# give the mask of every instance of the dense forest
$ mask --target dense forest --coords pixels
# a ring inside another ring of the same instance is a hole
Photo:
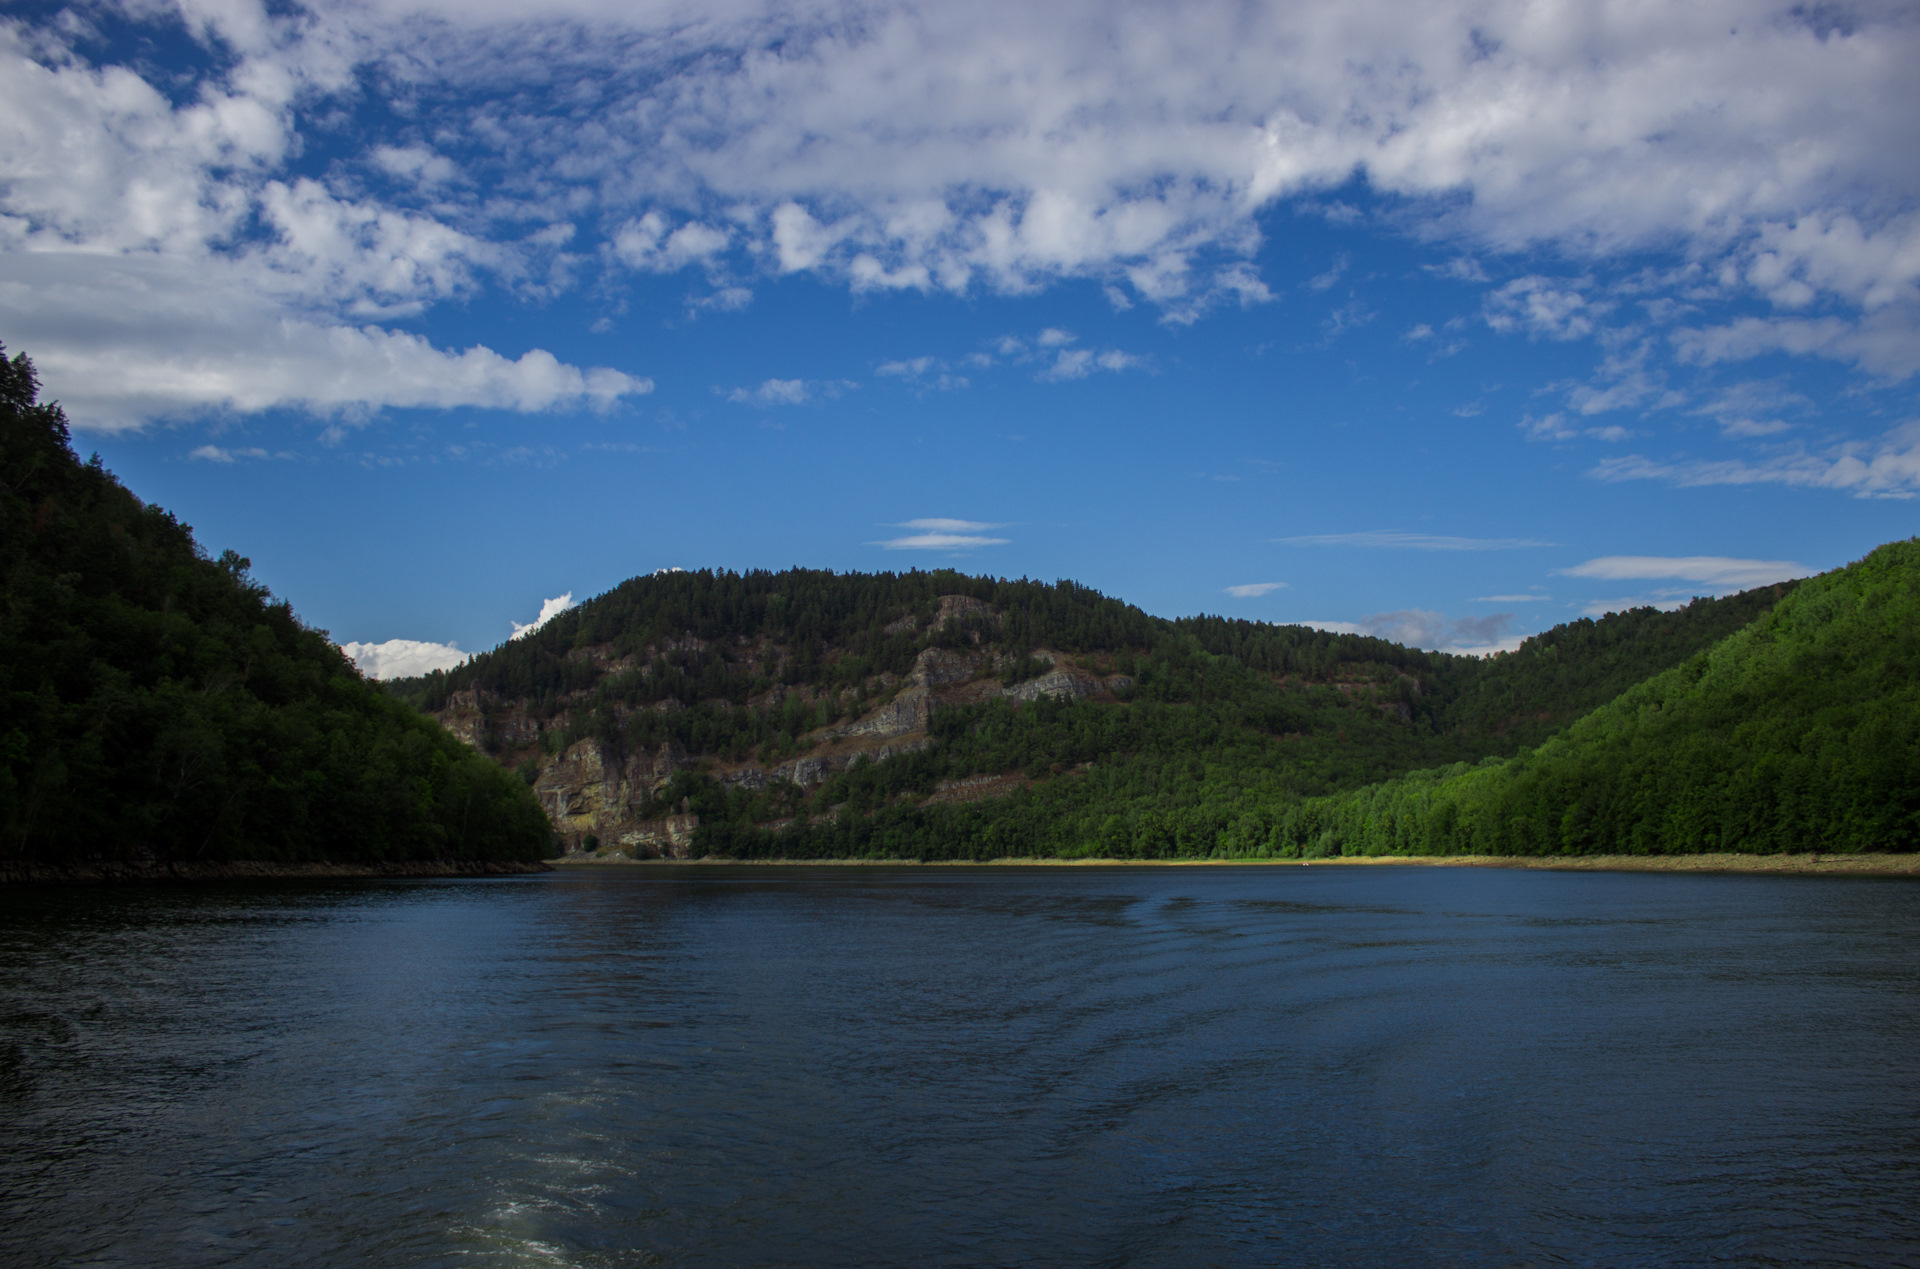
[[[978,578],[945,571],[847,575],[799,569],[782,573],[673,572],[638,578],[451,672],[389,685],[398,696],[432,711],[469,692],[488,709],[523,711],[528,730],[498,752],[532,783],[561,755],[588,741],[609,760],[678,745],[690,758],[630,810],[640,820],[680,811],[698,816],[697,852],[723,856],[971,858],[1039,856],[1142,858],[1289,855],[1369,848],[1333,829],[1348,799],[1415,772],[1467,769],[1525,754],[1630,688],[1691,661],[1767,614],[1795,588],[1782,584],[1665,612],[1649,608],[1570,622],[1490,659],[1429,653],[1365,637],[1211,617],[1165,621],[1074,584]],[[1118,687],[1082,698],[963,692],[932,710],[922,746],[875,761],[857,759],[812,782],[740,783],[717,769],[731,763],[773,764],[809,752],[887,699],[929,649],[986,650],[1001,685],[1063,663]],[[947,791],[985,781],[994,795],[970,801]]]
[[[79,462],[59,406],[38,401],[38,382],[26,356],[0,357],[0,567],[6,606],[0,622],[0,864],[62,866],[109,860],[192,863],[240,860],[348,862],[534,860],[551,853],[552,830],[523,783],[364,679],[322,632],[309,628],[249,576],[247,560],[231,552],[210,560],[172,514],[141,503],[95,459]]]
[[[1920,539],[1885,545],[1853,566],[1808,580],[1764,616],[1683,664],[1641,683],[1530,751],[1509,760],[1416,773],[1404,779],[1290,808],[1274,838],[1289,853],[1514,855],[1612,853],[1905,851],[1920,845]]]

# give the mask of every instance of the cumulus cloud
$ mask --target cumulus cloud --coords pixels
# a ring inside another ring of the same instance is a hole
[[[1266,582],[1235,585],[1224,588],[1224,592],[1239,598],[1253,598],[1265,595],[1277,590],[1286,588],[1288,584],[1281,582]]]
[[[1462,278],[1484,253],[1546,245],[1577,256],[1678,245],[1789,310],[1825,296],[1873,315],[1913,306],[1920,267],[1915,79],[1920,33],[1907,5],[1865,0],[1835,24],[1825,9],[1740,0],[1573,10],[1499,0],[1407,6],[1390,0],[1324,0],[1253,7],[1229,0],[1123,7],[1082,0],[1050,4],[736,0],[700,6],[569,0],[529,13],[499,0],[381,0],[300,11],[234,0],[216,6],[147,4],[100,16],[126,25],[180,20],[209,51],[191,74],[91,63],[51,25],[0,28],[0,215],[21,231],[97,251],[147,250],[204,259],[236,243],[299,276],[302,297],[391,307],[430,304],[489,280],[525,290],[558,286],[593,246],[627,269],[731,268],[824,274],[852,287],[1019,291],[1080,275],[1188,321],[1207,302],[1272,298],[1245,263],[1263,233],[1260,212],[1289,197],[1335,218],[1354,211],[1323,196],[1356,176],[1424,214],[1407,220],[1463,244]],[[1578,338],[1606,301],[1531,276],[1502,287],[1486,317],[1543,338]],[[316,121],[367,91],[395,93],[392,125],[324,178],[290,171]],[[1869,367],[1909,365],[1894,342],[1863,330],[1818,345]],[[388,202],[352,184],[362,170],[394,184]],[[505,163],[517,173],[510,183],[476,177]]]
[[[421,335],[327,318],[285,296],[285,279],[256,262],[193,258],[152,251],[94,253],[35,243],[30,249],[0,252],[0,323],[19,346],[29,347],[51,397],[58,397],[78,427],[123,431],[153,419],[291,407],[328,418],[382,409],[469,406],[530,412],[581,405],[598,408],[653,390],[653,381],[607,368],[581,369],[537,348],[510,359],[482,345],[460,350],[437,347]]]
[[[449,670],[467,660],[469,655],[451,644],[399,639],[379,643],[351,642],[340,645],[342,650],[369,679],[390,679],[417,676],[437,670]]]
[[[1516,549],[1553,546],[1551,542],[1520,538],[1475,538],[1379,531],[1367,531],[1352,533],[1293,536],[1275,539],[1279,543],[1293,545],[1344,546],[1451,551],[1476,551]]]
[[[510,638],[518,638],[532,633],[540,629],[555,617],[575,606],[570,591],[560,596],[544,600],[537,616],[531,623],[526,624],[510,621],[513,631]]]
[[[1588,474],[1605,481],[1658,480],[1683,487],[1722,485],[1779,485],[1838,490],[1859,498],[1910,499],[1920,494],[1920,421],[1909,421],[1873,441],[1849,442],[1815,453],[1799,450],[1751,461],[1743,459],[1710,460],[1682,459],[1659,461],[1636,454],[1602,461]]]
[[[1605,556],[1559,571],[1565,576],[1611,580],[1683,580],[1736,589],[1743,589],[1809,575],[1813,570],[1797,562],[1712,556],[1666,557],[1646,556]]]
[[[890,550],[928,550],[967,551],[975,548],[1009,544],[1009,539],[987,536],[985,532],[1008,527],[1004,524],[947,518],[921,518],[899,523],[890,527],[910,529],[916,532],[891,539],[869,543]]]
[[[1521,331],[1531,336],[1559,340],[1569,340],[1593,334],[1597,320],[1611,307],[1607,303],[1588,301],[1573,284],[1559,283],[1534,274],[1513,280],[1489,295],[1485,302],[1485,320],[1495,331],[1508,332]]]
[[[613,236],[611,245],[615,256],[631,267],[656,272],[673,272],[690,264],[710,261],[730,245],[733,235],[728,229],[691,222],[673,228],[663,214],[655,210],[624,224]]]

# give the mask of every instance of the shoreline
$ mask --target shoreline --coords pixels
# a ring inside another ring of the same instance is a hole
[[[1575,871],[1666,872],[1897,877],[1920,877],[1920,853],[1745,855],[1730,852],[1664,856],[1595,855],[1591,856],[1353,856],[1309,860],[1273,858],[1132,860],[1104,858],[1070,859],[1021,857],[990,860],[925,861],[906,859],[737,859],[710,857],[695,859],[555,859],[548,862],[557,870],[581,868],[682,868],[690,866],[741,867],[1059,867],[1346,867],[1391,866],[1462,867]]]
[[[0,885],[94,885],[253,880],[478,877],[530,875],[554,871],[548,862],[411,860],[376,864],[331,863],[280,863],[256,861],[145,863],[126,861],[98,861],[70,866],[0,862]]]

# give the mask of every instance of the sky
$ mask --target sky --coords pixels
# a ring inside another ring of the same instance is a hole
[[[1078,581],[1167,617],[1203,613],[1370,632],[1428,648],[1483,652],[1580,616],[1725,592],[1836,567],[1915,531],[1920,457],[1920,10],[1911,4],[1500,0],[1111,3],[664,2],[449,0],[133,0],[63,5],[13,2],[0,12],[0,343],[31,356],[75,434],[145,500],[167,507],[380,675],[455,663],[633,576],[668,568],[936,569]]]

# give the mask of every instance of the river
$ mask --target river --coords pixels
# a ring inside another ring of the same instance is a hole
[[[1920,1265],[1920,881],[1402,868],[594,868],[528,878],[12,889],[0,893],[0,1260],[19,1265],[689,1266]]]

